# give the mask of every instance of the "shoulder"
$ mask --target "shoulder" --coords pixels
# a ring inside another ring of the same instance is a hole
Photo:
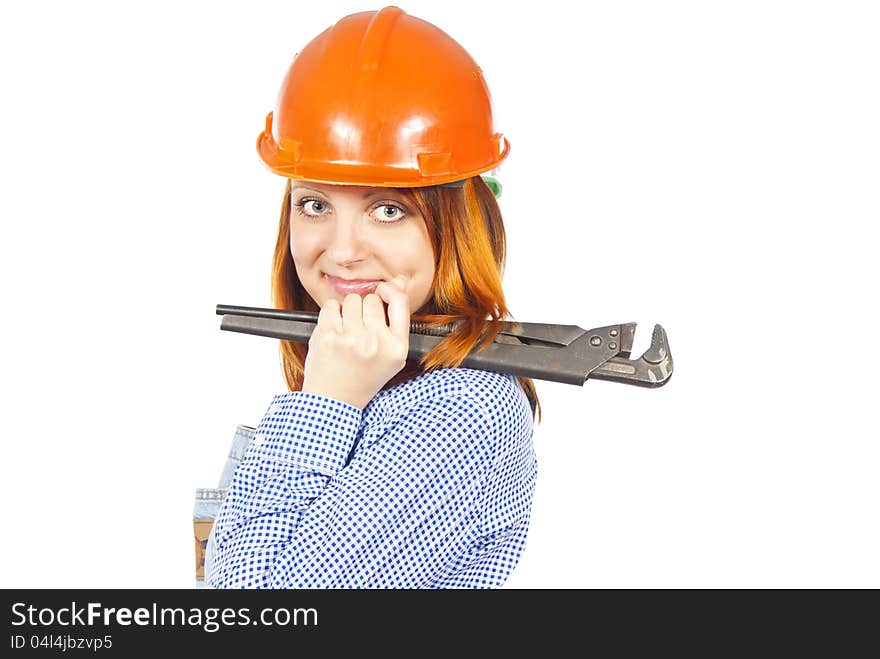
[[[383,402],[405,407],[410,405],[439,398],[467,398],[491,411],[499,406],[510,405],[517,405],[523,400],[528,404],[524,393],[515,378],[503,374],[467,368],[446,368],[428,372],[392,388],[382,391],[374,398],[374,402]]]
[[[431,407],[441,414],[455,410],[456,414],[477,419],[495,436],[532,434],[532,411],[526,395],[514,377],[488,371],[465,368],[451,368],[431,371],[392,388],[382,391],[374,398],[366,412],[370,415],[380,416],[389,421],[407,416],[414,411]]]

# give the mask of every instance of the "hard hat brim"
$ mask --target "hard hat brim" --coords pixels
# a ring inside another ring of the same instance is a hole
[[[329,162],[310,162],[304,159],[293,160],[281,152],[270,131],[263,131],[259,136],[257,142],[257,150],[261,159],[270,170],[279,175],[289,178],[330,184],[371,186],[378,187],[422,187],[454,182],[482,174],[494,169],[508,156],[510,149],[510,142],[504,136],[498,136],[503,143],[503,148],[496,158],[471,171],[446,173],[432,176],[413,168],[381,167],[374,164]]]

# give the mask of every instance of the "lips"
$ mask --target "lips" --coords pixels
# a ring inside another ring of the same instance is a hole
[[[326,274],[324,275],[331,288],[337,293],[341,295],[355,294],[363,296],[373,293],[378,285],[383,280],[377,279],[346,279]]]

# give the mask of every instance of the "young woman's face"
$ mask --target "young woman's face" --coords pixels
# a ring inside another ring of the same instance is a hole
[[[373,292],[380,281],[391,281],[402,274],[413,313],[429,301],[434,274],[434,257],[424,218],[399,192],[391,188],[324,184],[298,180],[293,182],[291,192],[290,247],[298,277],[312,299],[320,306],[332,298],[342,302],[347,293],[355,293],[363,296]]]

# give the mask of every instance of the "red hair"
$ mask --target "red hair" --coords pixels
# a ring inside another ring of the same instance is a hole
[[[506,254],[506,239],[501,213],[494,195],[479,175],[466,180],[461,188],[435,186],[397,189],[418,209],[425,221],[434,254],[435,272],[431,296],[427,303],[413,314],[413,319],[437,325],[461,320],[455,331],[417,363],[408,361],[404,369],[384,386],[393,386],[430,370],[457,367],[471,351],[491,342],[499,332],[498,322],[509,317],[501,284]],[[281,212],[277,241],[274,253],[271,284],[273,305],[279,309],[318,311],[318,306],[305,290],[296,273],[290,248],[291,182],[288,178]],[[280,344],[282,367],[290,391],[301,390],[308,344],[281,340]],[[532,379],[519,377],[518,381],[534,404],[540,420],[540,407]]]

